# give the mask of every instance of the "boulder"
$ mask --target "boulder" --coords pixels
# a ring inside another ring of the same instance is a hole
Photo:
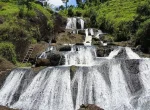
[[[65,56],[62,54],[58,52],[50,52],[48,53],[47,54],[47,58],[50,62],[50,66],[54,66],[63,65],[65,64]]]
[[[74,45],[84,45],[84,43],[77,43]]]
[[[112,48],[110,47],[105,46],[107,47],[101,47],[97,48],[97,52],[95,53],[97,53],[97,57],[105,57],[109,55],[112,50]]]
[[[57,50],[62,51],[71,51],[71,46],[67,45],[66,46],[64,45],[57,48],[59,49]]]
[[[79,107],[81,108],[77,110],[105,110],[93,104],[91,104],[85,105],[83,104]]]
[[[85,30],[78,30],[78,34],[85,35]]]
[[[19,109],[14,109],[2,106],[0,106],[0,110],[17,110]]]
[[[51,66],[51,64],[49,60],[47,59],[37,59],[36,63],[36,67],[43,66]]]

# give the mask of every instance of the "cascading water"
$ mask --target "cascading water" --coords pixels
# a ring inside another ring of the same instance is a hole
[[[131,50],[132,49],[128,47],[124,48],[126,49],[126,52],[129,57],[129,59],[140,59],[139,55],[138,55]]]
[[[88,31],[88,29],[85,29],[86,38],[87,37],[89,36]]]
[[[29,79],[29,75],[30,71],[26,69],[17,69],[13,70],[7,78],[3,86],[0,90],[0,105],[8,106],[14,108],[25,110],[77,110],[83,104],[95,104],[106,110],[150,110],[150,74],[150,59],[138,58],[140,57],[129,48],[125,47],[126,48],[120,47],[116,48],[112,51],[108,57],[104,57],[100,59],[96,58],[96,52],[94,47],[90,46],[72,46],[71,52],[63,52],[66,58],[66,62],[65,66],[49,67],[42,70],[35,76]],[[74,69],[72,71],[72,65],[76,65]]]
[[[83,30],[84,28],[84,22],[83,18],[77,17],[78,18],[74,17],[72,18],[67,18],[67,22],[66,29],[77,30],[78,28],[77,29],[77,23],[79,23],[81,28],[78,29],[80,29]]]
[[[72,49],[73,47],[72,51],[68,52],[64,52],[63,54],[65,55],[65,59],[66,59],[65,65],[93,65],[94,61],[94,60],[96,57],[96,51],[94,47],[90,46],[73,46]]]
[[[80,19],[81,24],[81,28],[83,31],[84,27],[84,20],[82,19]]]
[[[99,39],[99,36],[104,34],[103,33],[101,30],[98,30],[98,31],[95,36],[95,37]]]
[[[42,53],[39,57],[39,58],[44,59],[48,58],[47,57],[46,51]]]
[[[45,50],[48,51],[56,51],[56,47],[54,46],[50,46]]]
[[[0,90],[0,105],[2,105],[6,106],[7,105],[9,106],[19,97],[16,95],[20,95],[25,89],[30,81],[30,80],[32,77],[33,73],[28,69],[16,69],[14,70],[13,70],[7,78],[3,86]]]
[[[73,110],[73,105],[71,97],[70,80],[70,72],[68,67],[59,67],[61,68],[55,67],[57,68],[47,68],[39,72],[35,77],[32,82],[28,87],[25,92],[21,95],[18,101],[13,105],[11,106],[14,108],[18,108],[24,110]]]
[[[94,34],[94,32],[92,28],[91,27],[90,32],[91,36],[95,35]]]

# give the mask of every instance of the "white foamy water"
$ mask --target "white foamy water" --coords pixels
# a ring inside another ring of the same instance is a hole
[[[47,56],[46,51],[42,53],[42,54],[38,57],[42,59],[47,59]]]
[[[132,51],[131,48],[127,47],[125,48],[126,50],[126,52],[130,60],[131,59],[140,59],[139,55]]]
[[[67,18],[67,22],[66,29],[77,30],[77,21],[79,23],[82,30],[84,29],[84,22],[83,18],[77,17],[73,17],[71,18]]]
[[[76,49],[73,49],[73,50],[69,52],[65,52],[63,53],[65,56],[65,61],[66,59],[65,65],[76,65],[80,64],[87,65],[92,65],[94,62],[95,57],[96,59],[96,51],[94,47],[90,46],[76,46]]]
[[[143,60],[142,60],[139,66],[140,70],[140,76],[142,83],[144,86],[143,88],[144,90],[141,96],[138,101],[138,106],[139,104],[138,109],[139,110],[150,110],[150,59],[145,59]]]
[[[11,102],[13,102],[14,94],[18,91],[20,84],[21,86],[21,81],[22,81],[24,76],[26,72],[26,70],[22,69],[17,69],[13,70],[7,78],[4,84],[0,90],[0,105],[9,106],[10,106]]]
[[[17,69],[13,70],[7,78],[4,84],[0,90],[0,105],[3,105],[18,109],[27,110],[78,110],[81,104],[95,104],[105,110],[149,110],[150,104],[150,59],[131,59],[137,56],[130,48],[117,48],[112,51],[109,56],[110,59],[106,58],[96,59],[96,52],[94,47],[90,46],[72,46],[72,50],[69,52],[63,52],[66,58],[66,65],[63,66],[51,67],[46,68],[37,73],[34,77],[27,81],[29,72],[25,69]],[[66,66],[68,65],[79,65],[74,67]],[[124,57],[120,57],[121,54]]]
[[[84,27],[84,20],[82,19],[80,19],[81,24],[81,28],[83,31]]]
[[[73,108],[71,96],[70,81],[70,73],[68,68],[47,68],[39,72],[27,89],[20,97],[18,101],[13,105],[11,106],[14,108],[18,108],[24,110],[73,110]]]
[[[102,75],[97,69],[98,68],[86,67],[82,67],[84,68],[79,68],[76,73],[74,77],[72,82],[72,86],[73,98],[75,105],[75,110],[76,110],[81,106],[79,105],[86,104],[98,104],[96,105],[106,108],[110,107],[109,106],[109,101],[106,99],[109,99],[110,94],[110,90],[104,79]]]
[[[111,52],[107,58],[110,59],[114,58],[119,52],[121,50],[120,46],[119,48],[117,48],[112,51]]]
[[[91,36],[95,35],[94,34],[93,28],[91,28],[90,31]]]
[[[121,68],[121,65],[117,63],[112,63],[112,66],[110,70],[110,74],[111,88],[112,93],[111,96],[112,94],[111,99],[111,105],[109,109],[112,110],[133,110],[132,105],[130,103],[130,93],[127,82],[126,83],[125,77]]]

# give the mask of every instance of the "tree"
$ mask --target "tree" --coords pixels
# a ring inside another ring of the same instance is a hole
[[[82,3],[82,0],[76,0],[76,2],[78,5]]]
[[[33,0],[18,0],[18,5],[25,5],[29,11],[30,10],[32,9],[31,2],[35,1]]]
[[[62,0],[63,3],[65,3],[66,7],[67,10],[67,3],[70,1],[68,0]]]

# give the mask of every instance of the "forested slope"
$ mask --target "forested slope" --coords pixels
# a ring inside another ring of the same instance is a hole
[[[77,0],[78,5],[77,7],[73,7],[73,6],[68,7],[68,10],[61,10],[60,13],[61,15],[66,16],[71,16],[69,17],[76,16],[81,16],[87,19],[87,21],[89,21],[88,27],[94,27],[99,28],[113,36],[114,41],[121,41],[132,40],[135,46],[138,45],[142,45],[143,50],[144,52],[148,52],[148,49],[150,46],[150,1],[146,0],[86,0],[86,2],[85,3],[79,2],[81,0]]]
[[[9,1],[3,0],[1,1],[0,2],[0,56],[5,58],[15,64],[17,61],[21,61],[25,54],[30,44],[34,44],[40,41],[46,41],[48,42],[51,37],[54,25],[54,21],[53,14],[52,10],[50,8],[41,6],[41,5],[36,3],[31,0],[11,0]]]

